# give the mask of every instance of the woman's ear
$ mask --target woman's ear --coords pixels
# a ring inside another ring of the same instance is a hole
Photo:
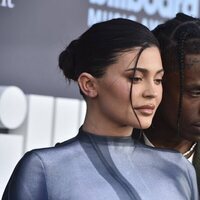
[[[81,90],[84,94],[86,96],[93,98],[97,96],[96,78],[94,78],[91,74],[84,72],[82,73],[81,73],[78,79],[78,84]]]

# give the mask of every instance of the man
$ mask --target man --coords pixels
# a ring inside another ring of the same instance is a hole
[[[145,130],[144,141],[147,145],[159,147],[163,147],[172,148],[180,152],[191,162],[192,162],[196,170],[199,190],[200,192],[200,20],[180,13],[176,15],[176,17],[157,27],[153,30],[154,35],[156,36],[160,44],[162,61],[165,72],[163,80],[163,98],[158,110],[153,120],[152,126],[147,130]]]

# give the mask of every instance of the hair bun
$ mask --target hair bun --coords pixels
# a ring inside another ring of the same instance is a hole
[[[76,79],[76,51],[78,40],[73,40],[69,45],[59,56],[59,67],[63,72],[66,78],[74,80]]]
[[[183,13],[177,13],[175,19],[180,20],[178,21],[184,22],[198,20],[198,19],[191,16],[187,15]]]

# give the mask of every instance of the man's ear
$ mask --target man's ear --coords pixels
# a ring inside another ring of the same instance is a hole
[[[91,74],[84,72],[82,73],[81,73],[78,79],[78,83],[81,90],[84,94],[86,96],[93,98],[97,96],[97,92],[96,88],[97,90],[96,83],[96,78],[91,75]]]

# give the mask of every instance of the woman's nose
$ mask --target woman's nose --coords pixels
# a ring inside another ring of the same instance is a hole
[[[154,84],[155,85],[151,84],[148,84],[148,85],[144,91],[143,93],[143,97],[148,98],[154,98],[158,96],[158,90],[156,89],[156,85]]]

